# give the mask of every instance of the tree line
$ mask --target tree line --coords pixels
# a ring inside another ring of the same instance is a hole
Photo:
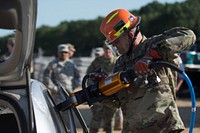
[[[39,48],[42,48],[44,52],[44,55],[48,55],[48,56],[56,54],[57,45],[62,43],[66,43],[68,42],[74,44],[77,51],[76,50],[75,56],[79,57],[80,56],[90,56],[90,53],[93,48],[102,46],[105,38],[100,32],[99,28],[102,21],[105,16],[100,16],[93,20],[62,21],[58,26],[52,27],[44,25],[36,29],[35,44],[34,52],[37,53]],[[130,12],[134,14],[142,17],[142,20],[140,24],[140,29],[143,34],[147,37],[149,37],[153,35],[162,33],[164,31],[177,26],[182,26],[187,27],[191,29],[195,32],[196,36],[200,36],[200,21],[199,17],[200,7],[200,0],[187,0],[183,2],[178,2],[171,4],[168,3],[162,4],[156,1],[154,1],[145,6],[144,6],[137,10],[130,10]],[[0,43],[3,44],[8,36],[4,36],[6,37],[0,38]]]

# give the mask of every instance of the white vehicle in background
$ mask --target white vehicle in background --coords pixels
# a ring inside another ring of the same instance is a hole
[[[51,95],[43,84],[40,82],[30,78],[30,74],[32,55],[34,46],[35,34],[36,19],[37,13],[37,0],[0,0],[0,29],[10,29],[15,31],[15,41],[16,43],[13,51],[8,59],[0,63],[0,132],[3,133],[69,133],[76,133],[76,127],[72,113],[73,110],[77,114],[78,118],[82,124],[84,132],[88,132],[84,122],[79,112],[76,108],[66,110],[62,109],[58,109]],[[60,93],[64,101],[67,95],[60,86]],[[68,115],[68,119],[66,120],[63,119],[62,114],[65,111]]]
[[[195,44],[188,50],[184,51],[181,53],[181,57],[185,66],[185,70],[188,71],[199,71],[200,73],[200,38],[198,38]]]
[[[195,92],[196,97],[200,97],[200,91],[199,93],[200,87],[200,81],[199,83],[200,75],[200,36],[196,41],[194,45],[188,50],[182,52],[181,55],[180,55],[183,62],[185,71],[189,77],[192,82]],[[190,92],[189,94],[187,83],[184,81],[182,85],[180,91],[179,89],[178,93],[177,93],[179,97],[190,97]]]

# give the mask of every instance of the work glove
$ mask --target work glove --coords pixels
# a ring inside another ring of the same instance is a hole
[[[139,76],[144,76],[150,74],[151,74],[151,70],[150,70],[149,66],[151,63],[153,59],[160,59],[161,57],[156,50],[152,49],[151,49],[149,53],[149,54],[146,55],[142,58],[137,61],[134,65],[134,70],[136,75]]]
[[[134,68],[135,74],[138,76],[144,76],[148,74],[150,74],[149,63],[150,65],[151,61],[150,58],[147,58],[145,57],[140,59],[135,63]]]

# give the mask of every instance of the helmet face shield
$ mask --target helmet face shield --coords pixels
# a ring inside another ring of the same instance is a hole
[[[118,38],[112,42],[107,41],[109,40],[106,41],[107,43],[111,48],[113,52],[117,55],[121,54],[125,54],[127,53],[129,49],[131,44],[130,41],[131,43],[129,36],[129,32],[127,32],[129,31],[125,32]]]
[[[116,57],[120,55],[120,54],[117,49],[116,47],[111,44],[110,44],[108,40],[105,40],[105,46],[106,44],[108,48],[112,51],[113,55],[117,56]]]

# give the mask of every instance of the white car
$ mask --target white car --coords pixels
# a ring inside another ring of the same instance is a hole
[[[35,34],[36,21],[37,13],[37,0],[0,0],[0,29],[13,29],[15,32],[15,41],[16,43],[13,51],[8,59],[0,63],[0,132],[3,133],[68,133],[66,132],[75,133],[76,131],[76,127],[72,113],[73,110],[77,115],[81,122],[83,126],[84,132],[88,132],[84,122],[79,112],[76,108],[71,108],[67,110],[61,109],[59,110],[53,99],[48,91],[44,85],[40,82],[30,78],[30,74],[32,55],[34,46]],[[60,87],[60,93],[64,100],[68,97]],[[62,116],[64,110],[68,115],[68,119],[64,120]]]
[[[182,60],[185,67],[186,71],[194,71],[199,72],[200,70],[200,38],[198,38],[195,44],[188,50],[182,52],[181,55]]]

